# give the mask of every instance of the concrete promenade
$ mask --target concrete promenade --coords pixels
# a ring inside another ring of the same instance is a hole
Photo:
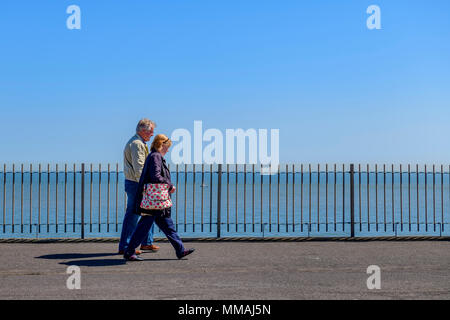
[[[372,242],[187,242],[186,247],[194,247],[197,251],[182,260],[177,259],[171,246],[166,242],[159,243],[161,250],[156,253],[143,253],[144,262],[125,262],[120,255],[116,255],[117,245],[112,243],[0,243],[0,299],[190,299],[398,299],[450,299],[450,242],[444,241],[376,241]],[[65,271],[70,264],[81,267],[81,290],[68,290],[65,284],[70,275]],[[369,290],[366,283],[369,276],[366,272],[369,265],[378,265],[381,269],[381,290]]]

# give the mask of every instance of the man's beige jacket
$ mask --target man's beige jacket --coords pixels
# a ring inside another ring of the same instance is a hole
[[[124,151],[124,171],[125,179],[130,181],[139,182],[140,177],[144,166],[145,161],[149,153],[148,148],[146,144],[142,138],[137,134],[136,134],[127,142]]]

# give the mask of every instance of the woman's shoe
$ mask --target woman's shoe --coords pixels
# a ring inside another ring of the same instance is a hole
[[[142,251],[137,249],[135,251],[136,256],[137,255],[143,254],[142,253]],[[124,250],[121,250],[117,253],[122,255],[126,252]]]
[[[185,250],[181,255],[177,255],[178,259],[180,259],[194,252],[196,250],[192,248],[191,249]]]
[[[135,254],[134,254],[130,256],[124,255],[124,259],[128,261],[142,261],[145,259],[141,258]]]

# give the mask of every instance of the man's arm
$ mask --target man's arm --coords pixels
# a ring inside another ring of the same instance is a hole
[[[136,143],[132,143],[131,146],[131,152],[132,164],[135,176],[135,181],[139,181],[143,170],[146,158],[146,153],[145,146],[142,144]]]

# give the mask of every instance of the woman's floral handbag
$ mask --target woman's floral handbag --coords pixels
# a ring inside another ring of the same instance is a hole
[[[140,206],[142,209],[151,210],[162,210],[168,208],[172,206],[172,202],[169,196],[169,184],[157,184],[149,183],[144,186],[144,191],[142,200]]]

